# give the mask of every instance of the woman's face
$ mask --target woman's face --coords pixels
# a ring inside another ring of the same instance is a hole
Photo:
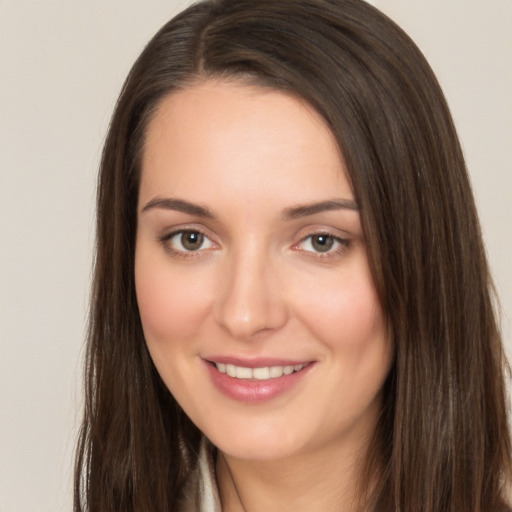
[[[161,377],[187,414],[214,444],[229,455],[246,459],[279,459],[313,450],[334,448],[338,443],[358,443],[374,429],[381,402],[381,388],[389,370],[393,349],[369,269],[359,213],[339,150],[323,119],[307,105],[283,93],[233,82],[210,80],[172,94],[164,100],[148,128],[143,158],[138,213],[135,273],[138,302],[147,345]]]

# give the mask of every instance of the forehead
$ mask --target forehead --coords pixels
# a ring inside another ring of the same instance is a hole
[[[287,193],[299,201],[316,200],[315,193],[326,193],[334,188],[337,196],[352,197],[352,192],[348,182],[342,156],[332,134],[323,118],[307,103],[280,91],[230,81],[210,80],[172,93],[162,101],[147,130],[142,162],[141,194],[182,193],[203,195],[226,188],[226,193],[252,195],[259,190],[261,196]]]

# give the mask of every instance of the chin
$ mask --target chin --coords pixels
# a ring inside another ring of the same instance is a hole
[[[280,430],[264,428],[258,431],[248,431],[241,428],[235,433],[231,433],[230,435],[214,433],[210,436],[207,436],[216,447],[227,456],[242,460],[266,461],[277,460],[283,460],[298,454],[305,449],[305,443],[300,441],[296,436],[290,435],[290,432],[283,434]]]
[[[283,460],[297,454],[297,450],[290,447],[284,446],[280,443],[273,444],[268,442],[264,444],[260,444],[245,442],[237,443],[229,443],[217,445],[217,448],[227,456],[241,460],[262,461]]]

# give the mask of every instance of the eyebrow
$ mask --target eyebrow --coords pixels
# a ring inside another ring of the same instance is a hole
[[[286,208],[283,213],[283,218],[287,220],[291,220],[316,214],[328,211],[341,210],[347,210],[358,211],[359,207],[355,201],[346,199],[337,199],[333,200],[328,200],[320,202]]]
[[[333,200],[329,200],[286,208],[282,214],[282,218],[286,220],[291,220],[313,215],[327,211],[346,210],[356,211],[360,209],[355,201],[346,199],[337,199]],[[154,209],[172,210],[195,216],[213,219],[216,217],[211,210],[206,207],[185,200],[174,198],[157,198],[151,200],[142,208],[142,212]]]
[[[204,218],[213,218],[215,217],[211,210],[203,206],[179,199],[173,198],[158,198],[158,197],[151,200],[143,207],[142,212],[145,212],[149,210],[159,208],[159,209],[172,210]]]

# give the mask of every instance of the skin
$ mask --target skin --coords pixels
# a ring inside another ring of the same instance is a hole
[[[355,497],[358,467],[373,433],[381,405],[381,390],[391,363],[393,349],[369,269],[361,223],[342,157],[324,120],[308,105],[284,93],[232,81],[208,80],[173,93],[163,100],[148,128],[143,157],[139,198],[135,274],[138,303],[148,348],[160,375],[183,409],[219,450],[216,472],[224,510],[312,510],[340,510],[340,500],[350,511]],[[312,362],[306,374],[291,389],[270,400],[251,404],[228,397],[213,385],[205,360],[219,355],[245,358],[271,357]],[[290,215],[290,208],[336,200],[347,207]],[[204,234],[203,244],[186,251],[180,229]],[[208,209],[212,217],[193,211],[177,211],[175,203],[164,202],[171,197]],[[332,247],[322,253],[314,243],[317,234],[327,235]]]

